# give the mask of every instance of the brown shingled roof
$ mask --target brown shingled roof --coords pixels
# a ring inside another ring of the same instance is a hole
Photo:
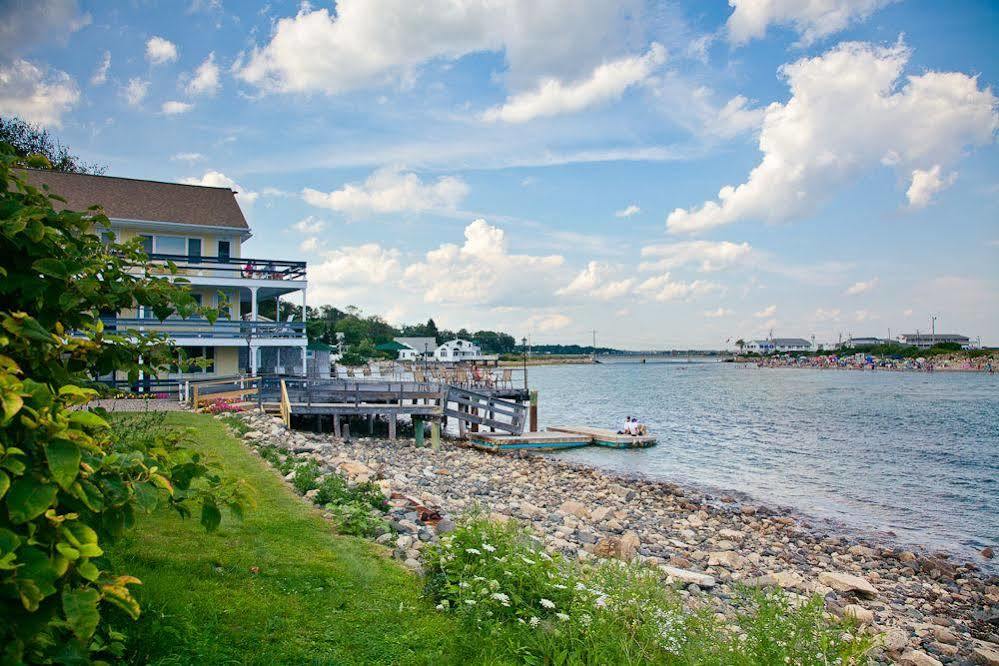
[[[20,169],[20,173],[31,184],[38,187],[46,184],[51,192],[64,198],[68,203],[54,202],[57,208],[83,210],[95,204],[101,205],[109,218],[158,222],[167,222],[248,230],[248,225],[231,189],[105,176],[30,169]]]

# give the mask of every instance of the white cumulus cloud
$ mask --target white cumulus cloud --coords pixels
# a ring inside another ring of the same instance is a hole
[[[186,85],[186,92],[190,95],[213,95],[219,90],[220,86],[219,68],[215,61],[215,55],[213,51],[207,57],[197,68],[194,75]]]
[[[941,176],[941,165],[934,165],[930,170],[917,169],[913,170],[910,185],[906,193],[910,208],[916,209],[925,207],[930,204],[937,193],[949,187],[956,181],[957,173],[951,173],[945,176]]]
[[[720,285],[709,281],[697,280],[690,282],[672,279],[668,272],[659,276],[651,277],[640,283],[635,290],[639,293],[655,300],[663,302],[677,300],[688,300],[721,289]]]
[[[642,247],[641,254],[646,260],[639,265],[640,270],[668,270],[689,264],[697,264],[700,271],[707,272],[720,270],[750,259],[753,251],[749,243],[735,243],[728,241],[708,241],[698,240],[657,245]]]
[[[193,104],[179,101],[172,100],[164,102],[161,108],[162,113],[166,115],[174,115],[186,113],[193,108]]]
[[[600,65],[585,79],[568,84],[556,78],[548,78],[540,82],[536,88],[522,92],[511,97],[503,105],[487,110],[483,115],[483,119],[489,122],[501,121],[509,123],[522,123],[541,117],[548,117],[577,112],[595,105],[620,98],[628,88],[645,80],[660,65],[666,61],[666,49],[658,43],[653,43],[646,55],[624,58]]]
[[[620,298],[630,292],[634,281],[634,279],[611,280],[614,270],[610,265],[595,261],[590,261],[585,269],[575,276],[568,285],[555,291],[557,295],[573,295],[586,296],[605,301]]]
[[[77,84],[67,73],[19,59],[5,65],[0,63],[0,115],[16,115],[29,122],[47,126],[61,127],[62,117],[79,101],[80,93]]]
[[[333,192],[323,192],[306,187],[302,192],[303,199],[311,205],[338,211],[354,216],[372,213],[376,214],[444,210],[454,210],[468,193],[468,187],[462,179],[446,175],[434,182],[424,183],[415,173],[407,173],[396,167],[389,167],[375,171],[362,185],[348,184]]]
[[[570,7],[561,2],[539,3],[534,0],[499,2],[492,0],[338,0],[335,12],[303,3],[296,15],[278,19],[266,44],[255,48],[234,68],[238,78],[269,92],[318,92],[336,94],[359,88],[412,80],[421,66],[434,61],[454,61],[472,53],[502,53],[509,68],[503,77],[517,89],[526,89],[544,78],[578,80],[599,65],[627,51],[628,25],[640,19],[644,8],[640,0],[577,0]]]
[[[159,65],[171,62],[176,61],[178,57],[178,51],[176,45],[167,39],[157,36],[152,36],[146,43],[146,58],[152,65]]]
[[[309,290],[310,296],[322,302],[334,302],[356,294],[366,288],[383,286],[398,278],[400,272],[399,251],[391,248],[385,248],[377,243],[368,243],[358,246],[348,246],[326,252],[321,261],[310,263],[308,267]]]
[[[768,306],[761,310],[754,313],[753,316],[757,318],[761,318],[764,319],[773,317],[777,311],[777,306],[774,304]]]
[[[873,290],[878,284],[880,280],[876,277],[866,281],[858,281],[846,289],[845,294],[848,295],[857,295]]]
[[[895,0],[728,0],[734,10],[727,22],[728,39],[734,44],[739,45],[764,36],[769,25],[791,26],[800,36],[802,45],[810,44],[816,40],[843,30],[853,22],[861,20]]]
[[[559,255],[540,256],[510,253],[505,231],[478,218],[464,229],[464,244],[444,244],[426,253],[424,260],[410,265],[405,270],[406,286],[421,291],[425,302],[441,304],[511,305],[524,305],[532,300],[551,295],[560,279],[564,258]]]
[[[678,208],[668,215],[667,226],[672,233],[697,232],[747,219],[779,222],[810,214],[841,185],[882,164],[908,170],[929,168],[957,160],[968,146],[989,145],[999,124],[995,97],[989,89],[979,89],[977,78],[954,72],[929,72],[900,79],[911,52],[901,43],[886,48],[863,43],[843,43],[823,54],[783,66],[780,71],[793,93],[787,102],[770,104],[765,113],[758,145],[764,157],[742,185],[721,187],[717,200],[689,209]]]
[[[572,319],[566,315],[559,313],[541,313],[530,316],[527,320],[527,327],[531,330],[535,330],[541,332],[550,332],[563,329],[572,323]]]
[[[637,214],[641,212],[640,207],[634,204],[630,204],[623,209],[615,212],[615,217],[623,218],[630,217]]]
[[[149,85],[149,81],[143,80],[139,78],[131,78],[126,85],[122,87],[121,94],[130,106],[139,106],[145,98],[148,92]]]
[[[310,215],[298,221],[291,226],[296,231],[306,234],[315,234],[321,232],[325,227],[325,222],[317,217]]]
[[[103,55],[101,61],[91,77],[90,83],[95,86],[103,85],[107,81],[107,77],[111,64],[111,52],[106,50]]]
[[[732,310],[722,307],[716,308],[718,309],[704,311],[704,316],[708,318],[721,318],[729,316],[733,314]]]
[[[193,185],[228,188],[237,193],[237,199],[248,204],[252,205],[259,196],[258,192],[246,190],[231,178],[221,172],[213,170],[209,170],[204,173],[202,177],[190,177],[182,179],[182,183]]]

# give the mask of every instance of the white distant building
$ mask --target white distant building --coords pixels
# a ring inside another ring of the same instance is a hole
[[[970,347],[970,340],[967,336],[955,334],[937,334],[915,333],[903,334],[898,336],[898,341],[903,344],[917,347],[923,349],[929,348],[935,345],[945,343],[955,343],[960,345],[965,348]]]
[[[398,337],[393,340],[404,348],[398,350],[398,359],[404,361],[422,360],[424,358],[433,358],[437,346],[436,339],[432,337]]]
[[[434,352],[434,360],[441,362],[454,362],[486,360],[481,351],[479,346],[467,340],[459,339],[454,339],[446,342],[440,345]]]
[[[747,343],[745,347],[745,351],[761,354],[782,353],[800,351],[810,351],[812,347],[812,343],[808,340],[799,338],[771,338],[760,340],[752,340]]]

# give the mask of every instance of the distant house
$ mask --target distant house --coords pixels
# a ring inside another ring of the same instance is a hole
[[[308,377],[313,378],[329,379],[331,370],[331,355],[334,350],[332,346],[326,344],[320,341],[311,341],[307,344],[306,353],[306,372]]]
[[[433,358],[436,350],[438,346],[435,338],[431,337],[398,337],[393,340],[403,347],[398,350],[398,360],[411,361],[426,358]]]
[[[955,343],[965,347],[970,346],[970,340],[967,336],[955,334],[937,334],[915,333],[903,334],[898,336],[898,341],[903,344],[918,347],[916,348],[926,349],[938,344],[951,343]]]
[[[809,340],[798,338],[772,338],[760,340],[752,340],[747,343],[745,347],[746,351],[760,354],[781,353],[800,351],[811,351],[812,345]]]
[[[479,346],[467,340],[459,339],[455,339],[444,343],[438,347],[434,352],[434,359],[440,362],[454,362],[483,360],[485,359]]]

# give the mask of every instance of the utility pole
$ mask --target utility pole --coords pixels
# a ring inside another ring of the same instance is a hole
[[[935,323],[938,317],[936,315],[932,315],[934,316],[931,316],[931,333],[935,338]]]

